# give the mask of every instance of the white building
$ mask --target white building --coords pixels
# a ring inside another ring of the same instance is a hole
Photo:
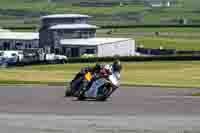
[[[148,1],[150,6],[155,8],[158,7],[170,7],[171,5],[171,1],[155,0],[150,0],[152,1]]]
[[[78,14],[57,14],[51,15],[41,17],[41,22],[42,24],[40,28],[39,33],[29,32],[18,32],[4,31],[0,32],[0,50],[20,50],[34,48],[41,48],[47,53],[52,53],[65,55],[69,57],[78,57],[85,54],[93,54],[99,57],[112,56],[118,55],[119,56],[130,56],[135,55],[135,40],[128,38],[100,38],[96,37],[96,31],[98,27],[94,25],[87,24],[88,20],[90,16]]]
[[[0,28],[0,32],[9,32],[11,30],[5,29]]]
[[[168,0],[165,4],[166,7],[170,7],[171,6],[171,2],[169,1]]]
[[[39,33],[29,32],[16,32],[6,31],[2,31],[4,32],[0,32],[0,49],[3,50],[17,50],[21,49],[20,50],[32,48],[38,48],[39,46]]]
[[[42,26],[40,30],[40,46],[46,49],[44,50],[48,52],[53,52],[57,54],[61,54],[65,55],[69,57],[78,57],[85,54],[95,54],[95,55],[100,57],[105,56],[112,56],[116,55],[123,56],[128,56],[135,55],[135,43],[132,39],[128,38],[97,38],[96,35],[96,31],[98,27],[94,25],[87,24],[90,17],[91,16],[76,14],[57,14],[55,15],[51,15],[45,16],[41,18],[42,24]]]
[[[60,43],[62,47],[68,55],[69,56],[79,56],[85,54],[94,54],[99,57],[114,56],[118,55],[119,56],[130,56],[135,55],[135,41],[132,40],[134,39],[128,38],[88,38],[84,39],[64,39],[60,41]]]

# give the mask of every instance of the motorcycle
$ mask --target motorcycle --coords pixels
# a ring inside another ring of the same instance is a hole
[[[79,98],[77,99],[79,100],[92,99],[94,100],[103,101],[107,100],[119,86],[119,80],[120,74],[118,73],[113,73],[109,75],[106,77],[101,77],[103,76],[97,77],[94,78],[94,77],[91,72],[88,72],[83,75],[85,76],[79,76],[82,77],[75,80],[72,80],[72,81],[68,90],[66,90],[66,96],[69,96],[68,93],[71,96]],[[85,90],[83,90],[83,86],[84,82],[91,82],[91,85]],[[92,80],[92,77],[95,79]]]
[[[92,99],[100,101],[106,101],[111,95],[118,87],[116,78],[112,75],[111,74],[108,78],[104,78],[104,77],[94,80],[88,90],[87,89],[84,93],[79,95],[78,100]]]

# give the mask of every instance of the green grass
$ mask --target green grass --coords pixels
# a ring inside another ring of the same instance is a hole
[[[191,20],[200,20],[199,15],[199,8],[200,2],[197,0],[185,0],[181,1],[176,5],[171,6],[173,7],[167,8],[151,9],[151,8],[144,5],[133,4],[129,5],[122,6],[104,7],[85,7],[75,6],[71,4],[75,2],[77,3],[79,1],[66,0],[58,2],[54,2],[48,3],[47,0],[12,0],[12,5],[10,1],[6,0],[1,0],[0,3],[0,9],[5,10],[11,10],[17,12],[23,11],[28,12],[33,12],[62,13],[83,13],[95,16],[92,20],[92,21],[101,25],[106,24],[135,24],[133,16],[134,13],[140,13],[143,21],[137,22],[140,24],[158,24],[162,23],[161,20],[167,20],[178,19],[183,17],[188,19]],[[19,24],[14,21],[10,20],[9,25],[17,25]],[[32,25],[39,25],[39,23],[37,22],[32,22]],[[119,14],[120,14],[123,13],[123,14],[119,19]],[[7,23],[6,22],[1,25],[6,25]],[[86,1],[84,0],[78,0],[81,1]],[[0,13],[2,15],[6,15],[1,13]],[[11,14],[10,16],[15,16]],[[113,0],[114,3],[115,0]]]
[[[198,38],[193,39],[187,38],[182,38],[170,37],[172,38],[166,37],[135,37],[137,45],[142,45],[147,48],[159,48],[161,46],[164,48],[170,49],[185,50],[200,50],[200,39]]]
[[[2,80],[4,81],[0,81],[0,85],[31,85],[29,84],[37,85],[35,84],[41,85],[45,85],[52,84],[52,82],[38,81],[27,81],[13,80]],[[56,83],[59,85],[63,84],[63,82],[59,83],[59,84],[57,83],[59,82],[55,82],[56,85]]]
[[[200,96],[200,93],[192,93],[192,96]]]
[[[161,35],[164,34],[169,33],[169,35],[165,35],[170,37],[170,33],[175,34],[176,38],[177,36],[184,37],[184,35],[188,35],[185,37],[188,37],[196,35],[198,38],[200,35],[200,28],[191,28],[187,27],[189,28],[178,27],[174,28],[175,27],[162,28],[162,27],[160,28],[124,28],[108,29],[98,29],[97,31],[97,35],[102,35],[106,36],[106,33],[111,30],[113,30],[112,35],[112,36],[117,35],[122,35],[123,37],[123,34],[128,35],[137,35],[137,33],[144,33],[144,35],[140,35],[145,37],[145,33],[152,33],[152,35],[155,35],[155,32],[159,32]]]
[[[198,28],[130,28],[125,29],[114,29],[114,30],[111,35],[106,33],[112,29],[101,29],[97,31],[97,36],[100,37],[125,37],[133,38],[135,41],[136,39],[136,44],[137,46],[142,45],[147,48],[160,48],[161,45],[164,48],[170,49],[185,50],[200,50],[200,29]],[[155,32],[159,32],[159,36],[157,36],[156,37]]]
[[[123,63],[123,67],[121,83],[123,84],[136,85],[152,85],[159,86],[192,87],[200,87],[200,72],[199,74],[200,68],[200,61],[180,61],[178,62],[168,61],[166,62],[141,62]],[[63,65],[37,65],[33,66],[21,67],[6,69],[0,69],[0,84],[11,83],[19,83],[17,84],[24,83],[36,84],[61,83],[71,80],[75,74],[75,73],[79,71],[81,67],[86,66],[91,66],[94,64],[67,64]]]
[[[34,17],[18,16],[12,15],[12,11],[21,12],[25,12],[32,13],[30,12],[64,13],[83,13],[88,14],[94,16],[90,22],[94,24],[100,25],[113,24],[121,24],[125,25],[130,24],[136,24],[132,18],[134,13],[141,13],[143,17],[144,21],[138,24],[152,24],[160,23],[160,19],[176,19],[184,17],[189,19],[200,20],[199,13],[200,15],[200,9],[199,7],[200,1],[196,0],[180,0],[179,4],[169,8],[150,9],[152,8],[142,5],[128,5],[120,7],[121,6],[105,7],[84,7],[74,6],[71,4],[75,1],[69,0],[64,0],[64,1],[48,3],[47,0],[12,0],[12,4],[7,0],[0,0],[0,9],[7,10],[11,10],[11,14],[0,14],[0,26],[12,26],[16,27],[31,26],[39,26],[39,17]],[[110,35],[106,34],[107,30],[97,30],[97,36],[112,37],[128,37],[136,39],[137,45],[142,45],[145,47],[154,48],[158,48],[160,47],[184,50],[200,50],[200,28],[129,28],[125,29],[117,29]],[[155,37],[155,32],[159,32],[161,36]],[[144,35],[148,33],[150,35]],[[145,33],[143,34],[139,33]]]
[[[161,32],[181,33],[189,33],[188,36],[191,33],[196,33],[200,35],[200,28],[176,28],[171,27],[167,28],[162,28],[163,27],[159,28],[122,28],[114,29],[114,33],[129,33],[146,32],[144,33],[148,32],[146,33],[151,32],[159,32],[163,33]],[[103,31],[101,32],[105,31],[104,32],[109,30],[111,29],[101,29],[97,30],[100,32]]]
[[[200,78],[200,74],[198,73],[199,69],[198,67],[200,64],[200,62],[149,62],[147,63],[140,63],[126,64],[124,65],[125,69],[123,73],[122,77],[125,83],[129,83],[139,85],[150,85],[167,86],[186,87],[199,87],[199,85],[198,81]]]

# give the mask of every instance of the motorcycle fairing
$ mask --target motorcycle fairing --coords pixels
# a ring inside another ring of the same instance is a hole
[[[100,79],[93,81],[92,85],[91,86],[87,92],[85,93],[86,97],[97,97],[97,93],[99,88],[103,85],[104,85],[106,81],[104,80],[106,79],[101,78]]]

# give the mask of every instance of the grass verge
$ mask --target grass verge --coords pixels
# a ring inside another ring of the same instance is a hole
[[[200,39],[198,38],[182,38],[166,37],[136,37],[136,43],[139,44],[143,45],[144,47],[151,48],[158,48],[162,46],[164,48],[170,49],[185,50],[200,50]]]
[[[121,79],[121,84],[124,85],[152,86],[156,86],[179,87],[200,87],[200,61],[165,61],[161,62],[157,61],[155,62],[141,62],[123,63],[123,69]],[[0,69],[0,84],[57,84],[62,84],[66,82],[71,80],[75,74],[79,71],[81,67],[86,66],[91,66],[94,64],[66,64],[64,65],[37,65],[33,66],[21,67],[6,69]]]
[[[192,93],[192,96],[200,96],[200,92],[198,93]]]

